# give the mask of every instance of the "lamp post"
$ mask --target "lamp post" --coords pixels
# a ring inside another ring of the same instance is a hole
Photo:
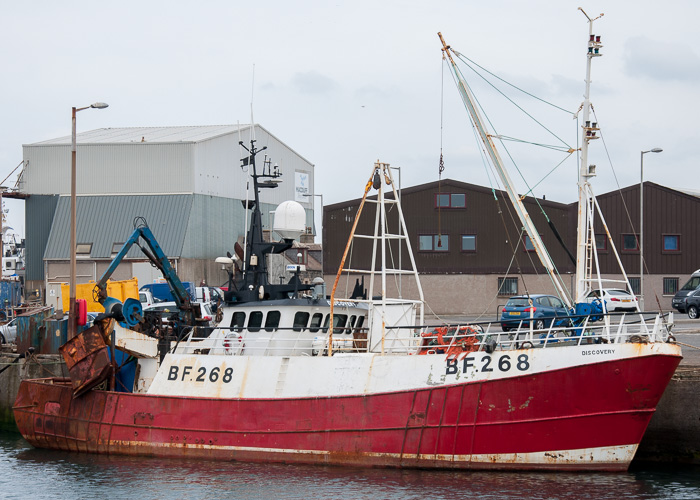
[[[643,246],[643,164],[644,154],[651,152],[654,153],[659,153],[663,151],[661,148],[654,148],[647,151],[641,151],[640,168],[640,234],[639,239],[640,261],[640,302],[639,306],[642,311],[644,310],[643,275],[644,271]]]
[[[76,277],[77,273],[76,250],[77,243],[76,238],[76,148],[76,112],[91,108],[101,109],[107,108],[109,104],[98,102],[89,106],[78,108],[72,107],[72,133],[71,156],[71,208],[70,247],[69,251],[70,257],[70,283],[69,285],[70,293],[68,331],[68,339],[72,339],[76,335],[77,329],[76,290]]]
[[[321,221],[322,223],[323,213],[323,195],[321,194],[303,194],[303,196],[309,198],[320,197],[321,207]],[[323,276],[323,249],[321,253],[321,258],[322,274]],[[312,198],[312,208],[314,204]],[[314,218],[315,220],[315,215]]]
[[[400,238],[398,240],[398,256],[399,270],[403,271],[402,264],[402,239]],[[390,167],[390,169],[398,170],[399,178],[398,197],[398,201],[401,205],[401,167]],[[402,275],[400,272],[399,277],[398,292],[399,298],[402,298]],[[398,235],[401,236],[402,232],[402,229],[400,217],[399,216],[398,225]]]

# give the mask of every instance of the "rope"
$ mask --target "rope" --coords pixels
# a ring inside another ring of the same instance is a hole
[[[700,347],[695,346],[681,342],[677,341],[675,341],[676,344],[691,348],[700,350]]]

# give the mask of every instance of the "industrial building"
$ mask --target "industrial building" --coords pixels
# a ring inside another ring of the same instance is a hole
[[[511,295],[527,293],[554,293],[554,287],[534,251],[504,192],[448,179],[403,189],[400,194],[410,242],[427,303],[434,314],[495,316]],[[695,230],[700,223],[700,198],[696,193],[679,191],[650,182],[644,182],[644,211],[643,254],[645,263],[643,288],[640,283],[639,225],[640,221],[640,186],[636,185],[601,195],[597,199],[635,294],[644,293],[644,310],[671,310],[671,298],[693,271],[700,267],[700,236]],[[576,265],[556,236],[553,227],[571,253],[575,255],[578,202],[567,204],[529,197],[523,200],[542,239],[566,285],[572,289]],[[324,271],[327,281],[333,281],[361,199],[324,206],[323,233]],[[594,228],[602,277],[623,280],[599,217]],[[411,269],[406,245],[395,239],[388,258],[393,269]],[[370,240],[356,243],[353,249],[353,269],[369,269]],[[415,286],[410,280],[388,282],[388,295],[413,296]],[[375,222],[374,213],[361,216],[357,231],[361,234],[372,234]],[[395,211],[387,214],[388,232],[398,233],[398,219]],[[624,283],[604,283],[604,288],[624,288]],[[341,287],[352,287],[353,283],[341,282]]]
[[[257,170],[279,167],[282,181],[276,189],[263,189],[260,195],[264,229],[272,227],[275,206],[286,200],[296,200],[306,209],[307,233],[313,234],[314,165],[261,126],[245,125],[106,128],[79,133],[77,137],[77,282],[84,283],[99,279],[123,244],[133,232],[136,217],[144,218],[182,280],[218,286],[226,281],[226,274],[213,260],[234,250],[234,243],[243,241],[246,229],[246,199],[253,196],[247,189],[247,167],[240,161],[249,155],[238,143],[249,147],[252,134],[259,149],[266,147],[267,166],[262,166],[258,155]],[[70,273],[70,194],[71,136],[23,145],[23,169],[18,190],[26,196],[26,291],[44,296],[48,305],[53,305],[60,283],[68,282]],[[135,246],[114,274],[113,279],[138,278],[139,283],[149,283],[161,275]]]

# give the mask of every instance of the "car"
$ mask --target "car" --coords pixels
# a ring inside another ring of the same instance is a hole
[[[501,327],[503,331],[507,332],[513,329],[517,329],[521,324],[525,327],[529,327],[530,323],[529,319],[532,318],[532,325],[534,329],[541,329],[548,328],[554,321],[554,326],[561,326],[568,325],[569,321],[567,317],[570,313],[562,300],[555,296],[542,294],[533,294],[511,297],[501,311]]]
[[[17,332],[18,318],[14,318],[10,322],[0,326],[0,343],[4,344],[9,343],[16,343],[17,336]]]
[[[586,302],[591,303],[599,299],[602,295],[607,312],[616,312],[623,311],[632,312],[638,310],[638,303],[636,297],[625,290],[621,289],[602,289],[602,294],[600,289],[592,290],[586,297]]]
[[[683,298],[683,308],[686,313],[690,319],[696,319],[700,318],[700,290],[696,290]]]
[[[163,321],[164,324],[168,324],[170,316],[179,313],[179,308],[175,302],[160,302],[160,303],[142,308],[144,313],[151,312],[161,312]],[[194,305],[199,308],[199,313],[197,316],[197,325],[206,327],[213,326],[214,317],[211,308],[208,303],[197,302],[193,302]]]

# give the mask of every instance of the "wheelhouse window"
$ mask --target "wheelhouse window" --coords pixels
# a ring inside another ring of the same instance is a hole
[[[622,234],[622,251],[626,252],[630,252],[639,251],[639,242],[637,234]]]
[[[498,296],[512,296],[518,294],[518,278],[498,278]]]
[[[466,197],[464,193],[436,193],[435,198],[435,207],[446,208],[465,208],[466,202]]]
[[[470,234],[472,235],[464,235],[464,233],[461,237],[461,250],[464,252],[476,252],[476,235]]]
[[[246,313],[241,311],[236,311],[232,316],[230,327],[235,329],[236,332],[241,332],[245,323]]]
[[[608,242],[607,235],[605,234],[595,234],[595,241],[596,249],[599,251],[607,251],[608,249],[608,245],[607,247]]]
[[[347,315],[341,314],[334,314],[333,319],[334,326],[333,331],[334,334],[338,334],[345,333],[345,326],[347,322]]]
[[[429,235],[419,235],[419,251],[424,251],[445,252],[449,251],[449,236],[445,234],[437,235],[439,234],[433,234]]]
[[[248,324],[248,330],[251,332],[258,332],[262,324],[263,317],[263,313],[260,311],[254,311],[250,313]]]
[[[314,314],[311,319],[310,325],[309,326],[309,330],[312,332],[318,332],[319,329],[322,322],[323,317],[323,313],[314,313]]]
[[[310,314],[307,312],[299,311],[295,313],[293,324],[293,330],[299,332],[306,328],[309,320]]]
[[[279,326],[281,314],[280,311],[268,311],[265,322],[265,330],[269,332],[275,331]]]
[[[673,278],[669,277],[663,277],[663,295],[675,295],[679,288],[679,280],[677,277]]]
[[[662,237],[663,245],[663,249],[662,249],[664,253],[675,253],[680,252],[680,235],[663,235]]]

